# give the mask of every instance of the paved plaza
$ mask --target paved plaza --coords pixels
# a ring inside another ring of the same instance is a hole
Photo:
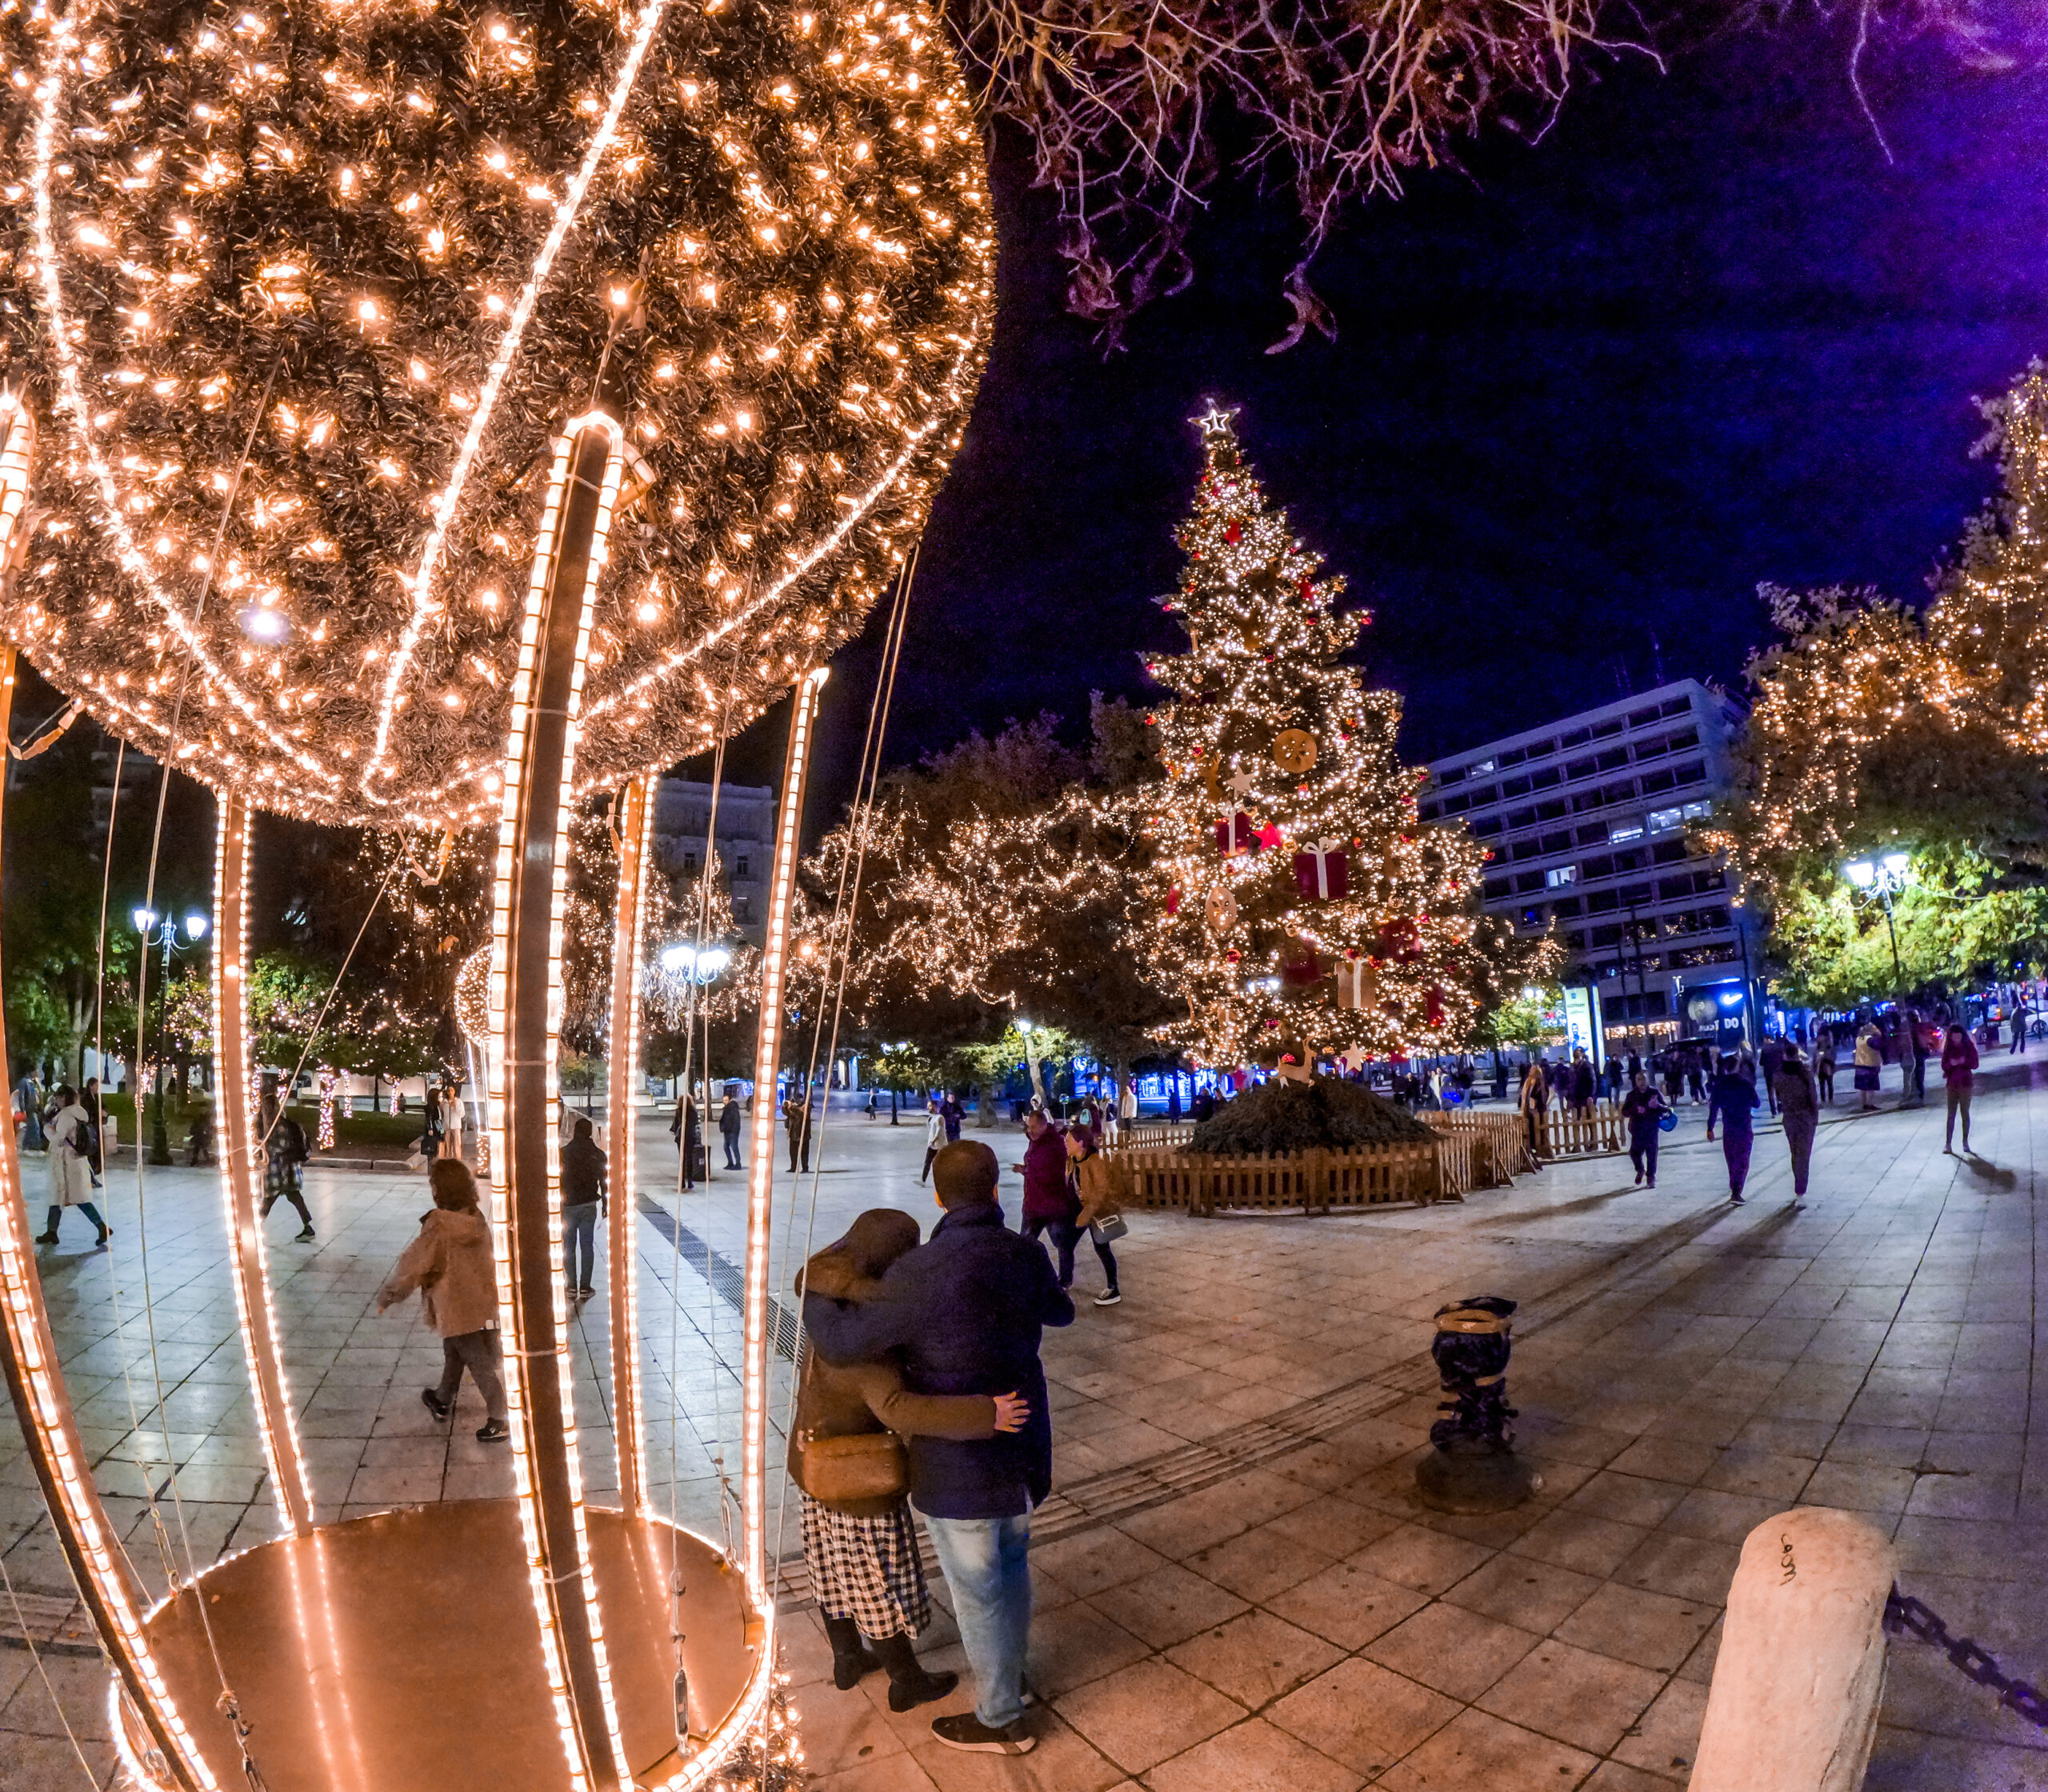
[[[1625,1159],[1561,1165],[1461,1204],[1322,1218],[1131,1216],[1119,1307],[1094,1308],[1100,1271],[1082,1250],[1076,1323],[1046,1341],[1055,1424],[1056,1493],[1034,1522],[1036,1752],[1016,1761],[947,1752],[930,1737],[930,1718],[970,1698],[892,1716],[881,1677],[842,1694],[795,1569],[783,1631],[809,1766],[822,1792],[953,1792],[1010,1786],[1060,1792],[1659,1791],[1686,1781],[1739,1542],[1762,1518],[1800,1502],[1861,1511],[1897,1539],[1902,1584],[2026,1679],[2048,1678],[2048,1447],[2030,1429],[2036,1291],[2035,1126],[2048,1122],[2048,1056],[1986,1058],[1971,1158],[1942,1155],[1940,1106],[1835,1119],[1821,1131],[1810,1198],[1794,1206],[1780,1135],[1760,1134],[1747,1206],[1734,1208],[1700,1109],[1685,1109],[1654,1192],[1634,1190]],[[72,1397],[110,1510],[146,1578],[274,1534],[225,1268],[217,1183],[194,1171],[150,1173],[146,1254],[131,1169],[108,1178],[113,1250],[86,1252],[83,1222],[42,1260]],[[440,1358],[414,1306],[380,1319],[372,1297],[426,1202],[420,1178],[314,1170],[308,1182],[319,1239],[295,1246],[289,1214],[274,1215],[270,1250],[294,1389],[323,1518],[510,1490],[508,1457],[470,1438],[482,1415],[468,1388],[451,1436],[418,1403]],[[719,1459],[737,1470],[740,1180],[677,1194],[673,1147],[650,1120],[638,1203],[651,1476],[659,1503],[720,1537]],[[0,1440],[0,1559],[46,1654],[0,1646],[0,1788],[31,1792],[110,1778],[102,1666],[62,1629],[66,1578],[12,1426]],[[1412,1469],[1437,1403],[1426,1350],[1438,1305],[1484,1292],[1520,1300],[1510,1387],[1542,1487],[1526,1507],[1490,1519],[1441,1517],[1414,1501]],[[2048,1790],[2044,1737],[1922,1646],[1894,1641],[1870,1788]],[[834,1110],[814,1178],[778,1177],[775,1286],[784,1298],[802,1251],[876,1204],[936,1217],[917,1180],[923,1129]],[[600,1502],[612,1482],[602,1295],[578,1320],[585,1466]],[[797,1515],[772,1485],[770,1539],[797,1554]],[[934,1666],[964,1665],[943,1611],[923,1649]],[[1018,1134],[991,1135],[1006,1166],[1022,1155]]]

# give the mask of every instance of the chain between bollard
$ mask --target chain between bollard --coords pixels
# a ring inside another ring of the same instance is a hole
[[[1888,1598],[1884,1616],[1884,1627],[1893,1633],[1907,1634],[1939,1649],[1967,1679],[1998,1691],[2000,1704],[2038,1727],[2048,1728],[2048,1697],[2027,1682],[2004,1675],[1994,1658],[1972,1638],[1952,1637],[1944,1621],[1921,1600],[1902,1594],[1894,1586]]]

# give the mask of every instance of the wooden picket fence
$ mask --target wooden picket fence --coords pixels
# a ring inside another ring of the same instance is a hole
[[[1474,1133],[1446,1131],[1435,1139],[1354,1148],[1234,1157],[1192,1153],[1179,1146],[1141,1142],[1112,1149],[1105,1155],[1115,1178],[1118,1198],[1126,1207],[1154,1210],[1179,1209],[1204,1218],[1221,1210],[1258,1211],[1293,1210],[1318,1214],[1378,1205],[1461,1200],[1473,1185]]]
[[[1518,1171],[1536,1167],[1530,1147],[1528,1130],[1518,1111],[1477,1110],[1466,1106],[1437,1111],[1423,1111],[1416,1117],[1441,1134],[1470,1139],[1472,1187],[1482,1189],[1510,1186]]]
[[[1543,1158],[1619,1154],[1627,1149],[1627,1125],[1618,1105],[1602,1099],[1585,1114],[1574,1114],[1556,1102],[1537,1118],[1538,1151]]]

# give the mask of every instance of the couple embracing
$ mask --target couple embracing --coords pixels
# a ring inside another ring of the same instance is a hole
[[[1022,1721],[1031,1592],[1027,1557],[1030,1513],[1050,1492],[1051,1431],[1038,1348],[1042,1326],[1070,1324],[1074,1311],[1042,1246],[1007,1229],[997,1197],[998,1162],[986,1143],[958,1141],[938,1150],[931,1166],[943,1218],[922,1246],[914,1220],[891,1209],[862,1214],[844,1238],[807,1263],[801,1286],[809,1342],[790,1442],[790,1470],[801,1491],[806,1560],[834,1651],[835,1684],[846,1690],[878,1666],[889,1671],[890,1708],[900,1711],[950,1693],[958,1677],[925,1672],[910,1642],[929,1619],[929,1601],[910,1507],[923,1518],[950,1589],[977,1696],[974,1710],[935,1719],[932,1733],[949,1747],[1014,1756],[1035,1746]]]

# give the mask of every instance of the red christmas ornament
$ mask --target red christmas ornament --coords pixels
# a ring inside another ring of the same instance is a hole
[[[1426,1025],[1433,1029],[1440,1029],[1446,1024],[1446,991],[1439,986],[1430,987],[1426,998]]]
[[[1170,917],[1176,914],[1182,898],[1181,887],[1177,885],[1170,888],[1166,898],[1165,912]]]
[[[1313,582],[1309,577],[1304,576],[1299,580],[1298,588],[1301,599],[1306,604],[1313,602]]]
[[[1242,536],[1242,523],[1234,519],[1226,525],[1225,537],[1226,542],[1234,545],[1240,542]]]

